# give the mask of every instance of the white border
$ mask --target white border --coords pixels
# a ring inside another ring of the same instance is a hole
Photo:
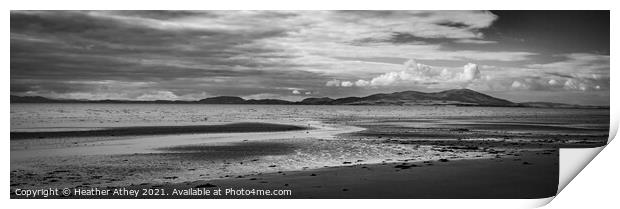
[[[5,2],[5,17],[2,22],[5,32],[3,45],[4,51],[3,62],[6,68],[3,72],[5,81],[0,86],[4,92],[10,92],[10,63],[9,54],[10,26],[9,10],[14,9],[161,9],[263,9],[302,9],[309,10],[332,9],[387,9],[408,10],[425,9],[429,10],[489,9],[505,9],[509,10],[526,9],[597,9],[608,10],[613,8],[612,1],[593,0],[583,1],[547,1],[535,0],[501,1],[484,0],[450,1],[439,0],[425,1],[400,0],[360,1],[316,0],[309,1],[289,0],[236,0],[214,1],[186,0],[164,1],[138,1],[122,0],[88,1],[68,0],[64,1],[22,0],[20,1]],[[319,200],[159,200],[27,200],[9,200],[5,207],[12,208],[32,207],[43,208],[107,208],[114,207],[131,208],[135,207],[144,208],[150,207],[165,208],[195,207],[200,208],[314,208],[318,207],[371,208],[406,207],[425,208],[429,207],[462,208],[508,208],[535,207],[550,201],[549,199],[541,200]],[[601,195],[611,194],[618,185],[616,180],[613,188],[608,188],[604,177],[617,179],[617,175],[609,175],[610,168],[618,164],[611,161],[618,158],[618,148],[608,148],[600,155],[605,159],[595,159],[589,168],[576,178],[574,185],[569,185],[550,206],[554,208],[578,205],[574,203],[580,203],[596,202],[598,206],[612,206],[617,205],[611,195],[606,199],[597,198]],[[8,134],[10,130],[9,99],[3,96],[2,128],[7,137],[3,142],[3,149],[8,150],[10,146]],[[617,97],[611,97],[611,122],[617,131],[618,113],[614,108],[619,105]],[[5,179],[2,183],[5,188],[9,187],[9,169],[5,169],[0,175]],[[4,152],[2,164],[4,168],[9,168],[10,156],[10,152]],[[611,82],[612,92],[617,92],[618,85]],[[613,27],[611,37],[618,37],[618,32]],[[612,22],[618,23],[617,16],[612,12]],[[10,196],[7,188],[4,195],[6,201]],[[617,61],[611,59],[611,66],[616,66]],[[616,42],[612,39],[612,55]],[[615,74],[612,70],[612,81]]]

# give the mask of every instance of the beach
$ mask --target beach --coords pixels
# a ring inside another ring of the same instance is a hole
[[[14,195],[15,189],[59,188],[82,189],[116,189],[121,188],[173,190],[178,189],[226,189],[289,190],[290,194],[281,196],[247,195],[210,196],[176,195],[182,198],[541,198],[553,196],[557,189],[559,147],[594,147],[607,143],[606,110],[589,110],[557,111],[531,108],[421,107],[296,107],[248,105],[231,106],[145,106],[142,110],[156,109],[169,111],[170,118],[158,119],[164,113],[155,111],[153,117],[135,121],[130,115],[113,113],[123,111],[136,105],[99,106],[91,105],[74,107],[58,106],[54,111],[63,111],[63,117],[50,117],[49,121],[27,121],[12,114],[11,151],[11,198],[22,198]],[[82,196],[58,196],[59,198],[133,198],[130,196]],[[175,198],[175,196],[140,196],[136,198]],[[83,112],[110,112],[96,117]],[[196,120],[185,115],[198,115],[209,120]],[[39,109],[17,109],[13,111],[42,111]],[[40,112],[54,116],[53,112]],[[191,109],[197,112],[183,112]]]
[[[290,189],[293,194],[289,196],[271,196],[267,198],[319,198],[323,199],[337,198],[372,199],[412,198],[435,199],[447,198],[452,199],[463,199],[476,198],[480,199],[511,198],[528,199],[554,196],[557,191],[558,174],[557,151],[526,151],[513,156],[489,159],[441,161],[411,162],[345,166],[302,171],[273,173],[248,176],[240,178],[222,180],[189,182],[184,184],[156,185],[155,188],[197,188],[203,185],[210,184],[216,188],[254,188],[270,190],[277,189]],[[224,196],[230,198],[256,198],[261,196]]]

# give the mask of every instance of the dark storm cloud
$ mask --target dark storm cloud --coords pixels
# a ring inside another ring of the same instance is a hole
[[[609,55],[610,39],[610,11],[583,10],[563,11],[491,11],[500,17],[491,27],[480,30],[485,34],[488,39],[493,40],[500,41],[503,47],[508,47],[518,49],[527,48],[550,53],[567,53],[584,52]]]
[[[262,63],[254,60],[267,59],[290,59],[291,55],[277,54],[278,50],[253,46],[243,46],[264,38],[282,36],[285,30],[261,30],[239,33],[223,30],[199,30],[190,28],[170,30],[164,30],[126,22],[112,18],[104,18],[91,15],[87,12],[60,12],[12,12],[11,17],[11,73],[12,93],[46,90],[61,93],[72,91],[89,91],[88,85],[71,84],[69,89],[65,81],[90,80],[143,81],[159,81],[163,87],[170,87],[181,90],[185,88],[192,89],[192,84],[177,84],[173,86],[167,86],[162,81],[184,78],[217,77],[236,78],[261,77],[285,80],[294,80],[286,76],[296,78],[305,73],[290,71],[296,64],[284,62]],[[205,13],[178,11],[141,11],[137,12],[122,12],[145,18],[166,19],[199,15],[205,17]],[[275,70],[265,71],[260,68],[271,68]],[[36,84],[24,81],[37,80]],[[270,81],[262,85],[270,85]]]
[[[224,57],[249,52],[267,52],[267,49],[259,49],[240,50],[234,46],[252,42],[257,39],[279,36],[287,31],[282,30],[260,31],[242,34],[219,30],[199,30],[191,29],[161,30],[115,20],[94,17],[85,13],[77,12],[45,12],[45,14],[11,14],[11,33],[16,35],[33,36],[57,43],[59,48],[65,49],[67,53],[92,53],[114,55],[118,53],[135,53],[162,52],[167,49],[174,55],[191,56],[198,56],[216,52]],[[195,50],[173,50],[177,47],[195,47]],[[19,52],[23,48],[17,48],[11,52]],[[41,51],[46,49],[36,49],[35,51]],[[18,37],[16,41],[22,41]]]

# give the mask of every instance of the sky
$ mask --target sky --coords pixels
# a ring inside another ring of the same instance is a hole
[[[609,105],[610,69],[610,11],[11,11],[10,30],[10,82],[12,95],[75,99],[176,100],[195,100],[215,96],[238,96],[248,99],[270,98],[297,101],[310,97],[329,97],[366,96],[370,94],[412,90],[426,92],[465,88],[517,102],[535,101],[593,105]]]

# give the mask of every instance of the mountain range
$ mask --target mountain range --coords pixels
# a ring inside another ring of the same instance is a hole
[[[430,93],[426,93],[417,91],[407,91],[391,93],[385,93],[375,94],[364,97],[349,97],[333,99],[328,97],[316,98],[307,98],[301,101],[295,102],[276,99],[251,99],[247,100],[240,97],[232,96],[224,96],[212,97],[194,101],[170,100],[141,101],[129,100],[86,100],[64,99],[53,99],[37,96],[19,96],[11,95],[11,103],[141,103],[164,104],[262,104],[285,105],[396,105],[400,106],[421,105],[444,105],[467,106],[492,106],[513,107],[576,108],[609,108],[598,106],[586,106],[556,103],[540,102],[516,103],[506,100],[494,97],[468,89],[453,89],[444,91]]]

